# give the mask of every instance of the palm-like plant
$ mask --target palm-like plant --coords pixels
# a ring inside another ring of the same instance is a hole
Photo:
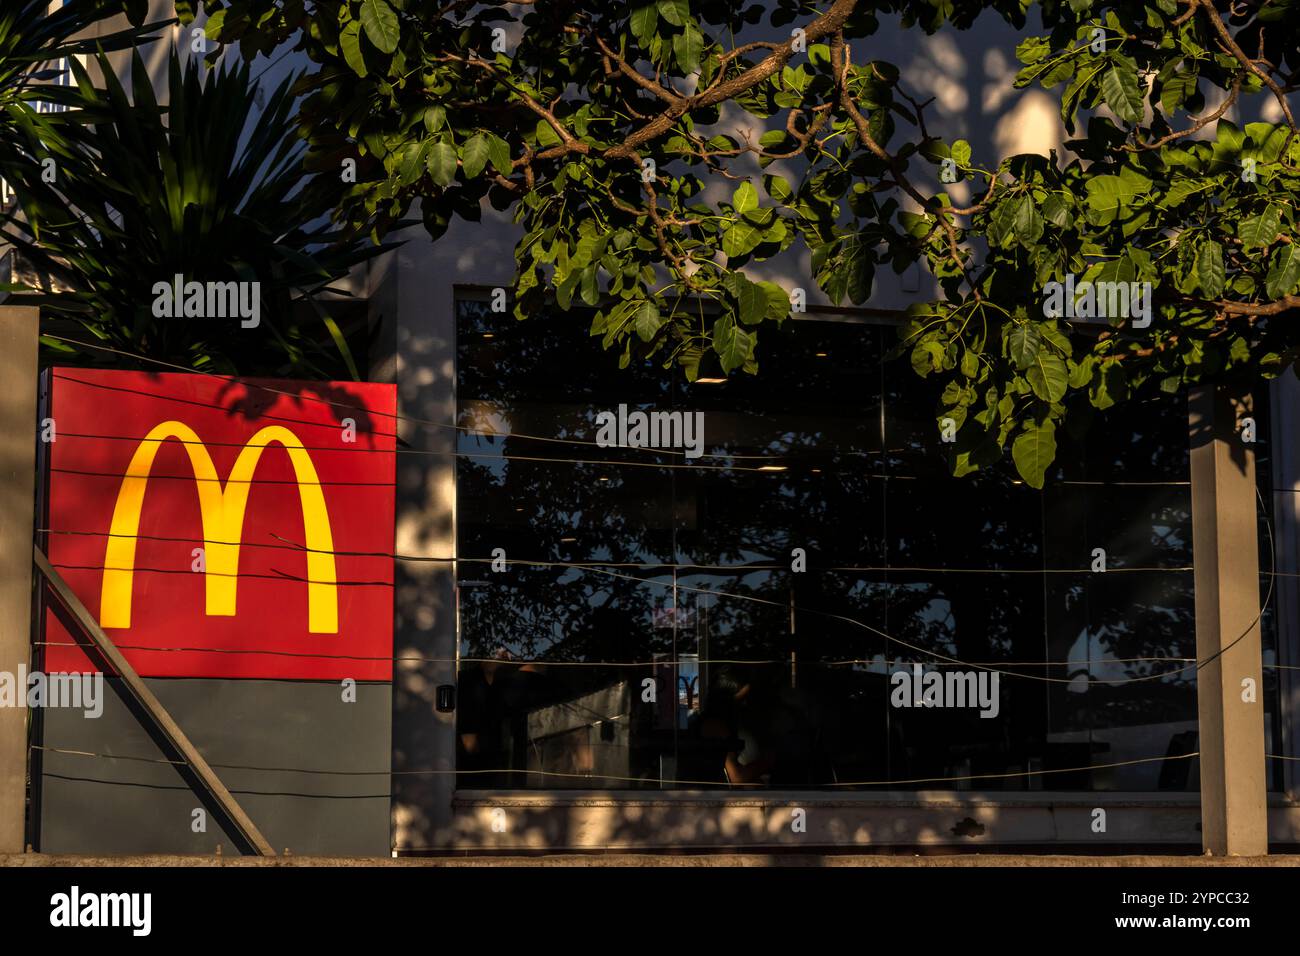
[[[389,247],[334,232],[327,218],[343,185],[338,175],[311,177],[301,166],[305,145],[295,132],[291,78],[274,90],[260,110],[256,102],[258,85],[246,65],[202,72],[196,59],[184,65],[174,50],[170,59],[167,103],[160,106],[139,53],[133,55],[132,102],[105,58],[98,58],[105,88],[96,89],[84,67],[72,63],[85,124],[56,162],[54,182],[45,182],[40,161],[51,152],[37,133],[28,133],[26,146],[32,158],[13,183],[22,213],[7,217],[3,236],[17,246],[40,282],[13,298],[40,305],[47,316],[71,319],[105,345],[192,367],[232,372],[320,377],[359,376],[346,333],[319,305],[317,294],[359,262]],[[238,320],[157,318],[153,313],[154,285],[180,274],[187,280],[260,282],[261,325],[245,329]]]
[[[59,65],[78,55],[120,49],[138,42],[153,26],[144,26],[137,17],[132,20],[139,25],[109,36],[87,39],[73,39],[93,25],[123,11],[123,0],[70,0],[51,13],[49,0],[6,0],[0,7],[0,110],[5,116],[0,125],[0,177],[12,173],[31,159],[27,144],[33,136],[43,142],[50,153],[60,156],[65,148],[64,130],[76,119],[64,112],[82,106],[77,88],[59,83],[66,78],[66,68]]]

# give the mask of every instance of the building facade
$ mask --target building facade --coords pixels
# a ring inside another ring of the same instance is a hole
[[[824,300],[761,338],[759,375],[690,383],[654,364],[620,370],[576,314],[539,314],[519,323],[500,307],[513,275],[514,225],[487,207],[481,223],[458,222],[435,244],[421,232],[353,277],[379,335],[368,378],[397,384],[400,442],[397,469],[389,834],[340,839],[346,814],[313,836],[294,832],[295,852],[385,854],[525,850],[986,847],[1189,848],[1200,846],[1196,624],[1187,402],[1180,396],[1098,417],[1086,434],[1065,437],[1054,472],[1040,493],[1000,469],[952,480],[928,396],[907,363],[889,361],[895,329],[874,313],[929,296],[929,276],[881,277],[867,310],[833,309]],[[1300,844],[1300,812],[1294,768],[1300,616],[1295,585],[1300,464],[1290,446],[1300,384],[1291,373],[1255,394],[1264,679],[1258,698],[1265,729],[1271,846]],[[959,36],[918,39],[903,74],[935,102],[945,135],[970,139],[978,152],[1046,152],[1063,139],[1054,105],[1042,92],[1010,90],[1015,39],[992,21]],[[659,448],[612,447],[600,429],[634,414],[662,413]],[[765,264],[765,276],[796,285],[809,265],[792,256]],[[268,67],[268,79],[294,68],[292,57]]]

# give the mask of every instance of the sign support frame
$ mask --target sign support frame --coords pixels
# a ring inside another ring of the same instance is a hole
[[[96,651],[122,680],[130,696],[153,726],[184,760],[206,797],[225,815],[234,835],[257,855],[269,857],[276,855],[269,843],[213,770],[84,605],[50,563],[48,558],[38,545],[33,547],[33,560],[46,579],[57,602],[76,622]]]

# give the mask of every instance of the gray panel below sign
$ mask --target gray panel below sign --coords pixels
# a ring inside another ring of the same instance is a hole
[[[287,848],[298,855],[389,856],[390,849],[391,684],[357,683],[355,702],[345,702],[340,682],[149,678],[148,685],[279,854]],[[103,854],[213,854],[220,843],[224,855],[239,853],[212,813],[206,813],[206,832],[194,832],[195,811],[203,806],[175,765],[157,762],[175,755],[164,753],[111,686],[119,681],[105,681],[103,715],[91,720],[79,710],[49,708],[43,712],[43,744],[46,748],[114,755],[105,758],[41,751],[39,850],[48,853]],[[233,769],[222,764],[280,770]],[[330,774],[294,772],[303,770],[329,770]]]

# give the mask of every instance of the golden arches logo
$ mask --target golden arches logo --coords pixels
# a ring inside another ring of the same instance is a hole
[[[205,549],[206,613],[211,616],[235,616],[239,555],[245,514],[252,479],[263,450],[272,442],[282,445],[289,454],[299,492],[307,548],[309,631],[313,633],[338,633],[337,580],[331,528],[320,482],[309,454],[295,434],[281,426],[263,427],[244,444],[224,485],[203,442],[191,428],[178,421],[166,421],[154,427],[136,449],[120,487],[114,509],[105,556],[99,621],[104,628],[126,628],[130,626],[136,543],[145,491],[156,455],[164,440],[175,438],[184,443],[197,484]]]

